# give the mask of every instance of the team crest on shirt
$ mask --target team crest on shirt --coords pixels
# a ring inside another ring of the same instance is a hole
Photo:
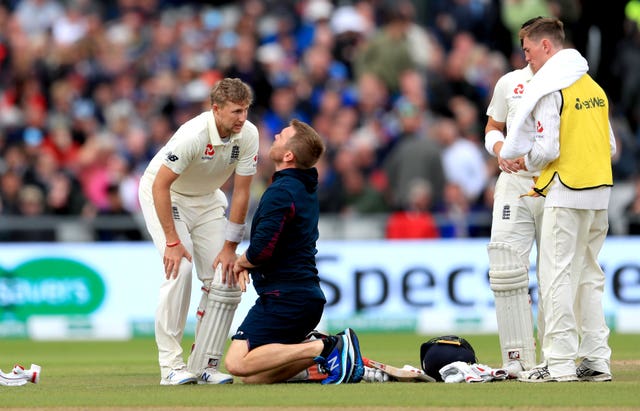
[[[207,144],[207,145],[201,158],[203,160],[212,160],[215,153],[215,150],[212,144]]]
[[[503,206],[502,215],[502,220],[510,220],[511,218],[511,214],[510,205],[506,204]]]
[[[239,160],[240,148],[238,145],[234,145],[232,148],[229,161],[229,164],[231,164],[238,161]]]

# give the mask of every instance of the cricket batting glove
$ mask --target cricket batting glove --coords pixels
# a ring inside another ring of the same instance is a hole
[[[0,370],[0,385],[7,386],[19,386],[27,384],[29,382],[34,383],[38,383],[40,378],[41,371],[41,367],[32,363],[30,370],[26,370],[20,365],[16,365],[13,369],[11,373],[5,373]]]
[[[373,383],[378,382],[386,382],[393,381],[389,375],[383,371],[375,368],[365,366],[365,372],[364,370],[363,380],[367,382]]]

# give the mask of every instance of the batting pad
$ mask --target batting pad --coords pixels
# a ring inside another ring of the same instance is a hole
[[[529,283],[528,270],[522,259],[509,244],[493,242],[487,245],[490,265],[489,275],[490,279],[490,286],[494,294],[499,338],[500,342],[503,364],[516,360],[520,361],[525,370],[536,365],[536,357],[533,318],[528,288]]]
[[[188,360],[187,368],[199,377],[207,367],[218,368],[229,333],[235,311],[241,299],[242,292],[239,287],[230,287],[221,282],[221,265],[216,270],[212,284],[208,287],[202,287],[203,295],[198,309],[195,342]]]

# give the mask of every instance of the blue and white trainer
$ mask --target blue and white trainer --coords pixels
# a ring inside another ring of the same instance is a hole
[[[351,375],[352,364],[348,353],[351,348],[350,347],[349,340],[346,335],[335,335],[335,343],[329,354],[326,358],[319,356],[314,359],[316,363],[320,363],[328,375],[320,384],[339,384],[347,382]]]
[[[350,358],[350,362],[352,366],[351,374],[347,381],[349,383],[359,383],[362,379],[365,371],[361,353],[359,345],[359,341],[357,336],[354,330],[350,328],[347,328],[338,335],[344,335],[347,337],[349,344],[348,343],[349,349],[348,354]]]

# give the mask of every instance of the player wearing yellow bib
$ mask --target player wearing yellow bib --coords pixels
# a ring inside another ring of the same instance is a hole
[[[608,206],[612,184],[611,157],[617,149],[608,116],[609,108],[606,93],[584,70],[584,60],[575,49],[563,49],[563,23],[555,18],[543,18],[522,29],[520,35],[526,59],[535,73],[524,95],[500,154],[503,158],[512,159],[524,155],[527,170],[542,170],[534,188],[537,193],[546,196],[541,233],[539,283],[544,313],[545,333],[542,343],[544,362],[520,374],[519,380],[527,382],[572,381],[611,381],[610,363],[611,350],[608,344],[609,330],[605,321],[602,300],[605,277],[597,259],[608,230]],[[519,132],[529,114],[534,120],[533,135]],[[581,361],[576,368],[576,359]]]

